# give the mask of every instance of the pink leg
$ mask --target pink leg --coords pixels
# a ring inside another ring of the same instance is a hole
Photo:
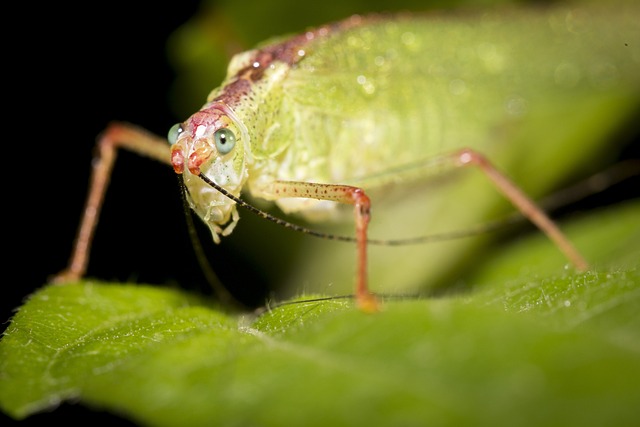
[[[354,205],[354,210],[356,229],[357,253],[357,266],[355,295],[357,304],[362,311],[371,312],[378,311],[378,302],[374,295],[369,291],[367,281],[367,232],[370,219],[370,200],[363,190],[359,188],[345,185],[323,184],[303,182],[278,181],[273,184],[271,191],[275,198],[294,197],[300,197],[327,200]]]
[[[61,283],[75,281],[82,277],[86,272],[91,244],[115,159],[117,148],[124,148],[170,165],[170,149],[167,141],[142,129],[126,123],[111,123],[98,139],[89,190],[82,218],[68,267],[53,278],[53,283]]]
[[[527,218],[545,233],[557,246],[577,269],[581,271],[587,270],[589,266],[587,262],[555,224],[537,205],[503,174],[496,169],[484,156],[477,152],[467,148],[454,153],[450,158],[459,166],[475,165],[479,167],[489,178],[510,202]]]

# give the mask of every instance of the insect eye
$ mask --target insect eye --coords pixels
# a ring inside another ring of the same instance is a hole
[[[167,136],[169,144],[173,145],[176,143],[179,136],[183,131],[182,124],[180,123],[175,123],[170,129]]]
[[[236,140],[236,136],[230,129],[226,128],[222,128],[215,131],[214,135],[214,139],[216,147],[220,154],[226,154],[230,152],[234,148]]]

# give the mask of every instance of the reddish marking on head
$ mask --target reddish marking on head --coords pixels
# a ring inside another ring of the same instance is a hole
[[[182,146],[174,145],[171,150],[171,162],[175,172],[182,175],[184,168],[184,156],[182,150]]]
[[[347,19],[331,24],[322,26],[305,32],[292,37],[280,43],[269,45],[257,51],[252,61],[252,64],[247,68],[253,70],[250,77],[252,81],[257,81],[273,61],[280,61],[292,66],[302,60],[305,55],[300,53],[307,44],[319,38],[324,38],[329,37],[339,31],[344,31],[362,24],[363,20],[361,16],[355,15]],[[248,69],[241,70],[240,74]]]
[[[190,172],[195,175],[200,175],[200,166],[210,158],[214,151],[213,147],[209,143],[206,138],[197,138],[193,143],[188,159],[187,165]]]
[[[221,110],[214,105],[208,108],[200,110],[192,115],[187,121],[188,125],[187,127],[190,131],[192,138],[195,138],[197,129],[201,126],[206,126],[204,127],[213,126],[219,128],[221,125],[220,118],[222,114],[224,114]]]
[[[252,83],[257,82],[263,78],[265,72],[273,62],[278,61],[293,66],[304,58],[305,46],[317,39],[329,37],[339,31],[344,31],[363,24],[365,20],[357,14],[347,19],[310,30],[292,37],[282,42],[266,46],[256,51],[246,67],[238,71],[234,79],[223,89],[221,94],[214,99],[214,101],[222,101],[232,107],[243,98],[249,95],[252,89]]]
[[[202,127],[217,130],[225,125],[222,117],[227,113],[227,107],[219,103],[212,103],[195,113],[184,122],[184,132],[179,136],[179,140],[171,147],[171,162],[175,172],[180,174],[184,172],[186,158],[186,166],[192,174],[197,175],[200,173],[200,166],[210,158],[214,151],[207,139],[199,129]]]
[[[223,102],[229,105],[234,105],[238,103],[240,99],[250,93],[251,89],[251,84],[248,80],[241,78],[237,78],[236,80],[228,84],[224,89],[223,93],[214,99],[213,102]]]

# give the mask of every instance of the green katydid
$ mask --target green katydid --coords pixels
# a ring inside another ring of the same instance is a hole
[[[237,199],[243,191],[253,198],[274,201],[285,213],[301,213],[311,220],[341,215],[345,204],[355,218],[356,262],[356,300],[364,310],[375,310],[377,304],[369,289],[367,272],[370,208],[374,209],[371,227],[380,231],[401,221],[426,231],[449,185],[424,191],[423,185],[443,176],[466,175],[455,184],[474,196],[465,201],[467,207],[446,214],[460,221],[484,217],[503,203],[496,190],[485,191],[486,182],[492,181],[520,211],[543,230],[577,268],[586,268],[586,262],[555,225],[507,175],[535,197],[544,193],[582,164],[600,156],[603,138],[623,121],[639,100],[640,35],[634,18],[640,10],[630,2],[619,8],[568,7],[534,10],[514,10],[484,14],[358,16],[268,43],[233,57],[224,83],[210,94],[202,109],[170,131],[169,142],[130,125],[115,122],[102,135],[90,193],[69,268],[58,276],[58,282],[79,277],[85,273],[90,244],[117,148],[123,147],[169,164],[182,176],[190,205],[211,230],[214,240],[231,233],[238,221]],[[585,131],[569,126],[551,133],[537,131],[551,115],[561,115],[568,123],[586,120]],[[403,269],[427,270],[431,264],[405,251],[388,260]],[[489,179],[481,179],[478,173],[463,173],[455,166],[477,164]],[[588,121],[604,114],[608,123],[592,133]],[[327,265],[355,265],[337,252]],[[552,159],[572,154],[561,168],[551,164]],[[578,151],[566,141],[578,138],[582,141]],[[410,200],[398,208],[398,194]],[[538,170],[534,179],[526,175]]]

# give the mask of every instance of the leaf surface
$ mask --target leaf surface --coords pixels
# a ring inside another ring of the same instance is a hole
[[[551,274],[529,268],[507,279],[489,272],[512,268],[527,256],[524,248],[511,248],[480,273],[474,290],[438,298],[385,299],[383,311],[372,316],[355,310],[350,299],[282,305],[259,315],[226,313],[204,300],[177,290],[140,285],[85,282],[67,286],[46,286],[34,294],[18,312],[0,342],[0,403],[5,411],[18,419],[55,406],[65,399],[119,413],[146,425],[415,425],[433,424],[450,425],[604,425],[632,425],[638,414],[640,367],[640,276],[637,271],[638,243],[640,204],[631,203],[572,224],[570,233],[591,244],[607,254],[591,272]],[[541,264],[556,253],[536,237],[520,243]],[[600,241],[602,234],[615,235],[615,229],[626,230],[628,239]]]

